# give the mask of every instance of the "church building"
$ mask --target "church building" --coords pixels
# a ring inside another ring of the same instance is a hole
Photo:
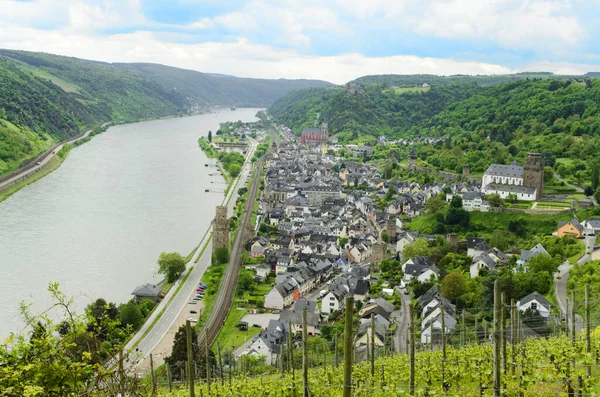
[[[543,192],[544,166],[542,155],[538,153],[529,153],[527,161],[523,167],[517,164],[515,160],[511,165],[494,164],[490,165],[483,176],[482,183],[482,192],[487,195],[492,194],[499,194],[501,198],[506,198],[509,194],[514,194],[518,200],[529,201],[540,200]]]

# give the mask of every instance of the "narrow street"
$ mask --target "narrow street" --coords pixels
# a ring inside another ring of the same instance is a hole
[[[567,314],[567,284],[569,275],[569,271],[573,266],[566,260],[559,268],[558,272],[555,275],[555,293],[557,302],[562,313],[566,317],[567,326],[571,328],[571,321],[572,305],[569,303],[569,310]],[[576,315],[576,323],[575,325],[577,333],[583,329],[583,319],[578,315]]]
[[[409,304],[411,299],[411,295],[405,295],[403,290],[396,286],[396,290],[401,298],[402,302],[401,309],[401,317],[397,327],[396,334],[394,339],[395,343],[395,349],[396,353],[406,353],[406,348],[407,342],[406,338],[409,325]]]

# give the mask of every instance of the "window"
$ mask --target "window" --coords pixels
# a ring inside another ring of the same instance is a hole
[[[534,301],[531,305],[531,309],[532,311],[534,310],[538,310],[537,305],[536,301],[535,303]]]
[[[335,302],[330,302],[330,307],[334,307],[335,306]]]

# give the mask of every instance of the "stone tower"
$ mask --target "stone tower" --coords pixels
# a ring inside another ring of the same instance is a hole
[[[414,150],[411,150],[409,155],[408,162],[408,168],[411,170],[415,170],[416,168],[416,161],[417,159]]]
[[[387,251],[387,244],[384,242],[378,242],[373,245],[372,252],[370,269],[373,271],[377,271],[380,263],[385,259]]]
[[[390,214],[387,223],[386,228],[387,236],[388,234],[389,243],[394,244],[396,243],[397,236],[396,229],[396,215],[392,214]]]
[[[523,168],[523,185],[529,187],[536,187],[536,200],[540,200],[542,196],[544,185],[544,161],[542,155],[539,153],[529,153],[527,161]]]
[[[229,248],[229,221],[227,217],[227,206],[216,206],[216,215],[213,221],[213,240],[212,244],[213,252],[219,248]]]
[[[328,140],[328,126],[327,122],[324,121],[322,124],[321,129],[321,134],[322,138],[326,143]]]
[[[464,164],[466,165],[463,165],[462,173],[462,177],[464,178],[468,178],[470,175],[470,165],[468,164]]]

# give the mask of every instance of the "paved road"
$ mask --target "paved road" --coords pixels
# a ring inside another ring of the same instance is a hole
[[[86,138],[93,131],[90,129],[84,133],[84,135],[80,137],[66,142],[60,145],[43,159],[39,160],[39,164],[16,175],[9,179],[5,181],[0,183],[0,191],[4,188],[14,184],[20,181],[25,177],[29,175],[38,171],[54,157],[66,143],[71,144],[79,140]],[[110,123],[105,123],[101,125],[104,126]]]
[[[189,310],[187,303],[195,294],[195,290],[211,260],[212,252],[212,246],[210,243],[196,264],[193,260],[189,263],[194,265],[194,269],[177,295],[173,298],[174,293],[182,279],[176,281],[168,293],[141,328],[126,346],[126,350],[132,349],[137,342],[137,349],[129,357],[129,363],[137,365],[153,351],[173,326],[182,311]],[[242,186],[251,169],[250,162],[257,145],[255,141],[252,141],[246,156],[246,162],[240,174],[229,191],[227,196],[223,199],[223,206],[229,201],[228,208],[234,208],[238,187]],[[162,316],[147,335],[142,337],[158,315],[164,308],[165,310]],[[200,244],[200,250],[211,235],[212,228],[208,228]],[[161,365],[164,357],[159,357],[156,361],[156,365]],[[197,259],[201,251],[194,257]]]
[[[409,325],[409,307],[411,296],[409,295],[405,295],[403,290],[396,286],[396,290],[401,298],[402,302],[401,309],[401,318],[396,331],[395,342],[395,349],[397,353],[406,353],[407,333]]]
[[[554,177],[565,184],[565,185],[574,189],[579,193],[583,193],[585,191],[582,188],[571,184],[562,178],[559,174],[554,171],[553,170]]]
[[[583,256],[578,259],[578,264],[583,264],[588,261],[592,259],[591,256],[592,251],[593,253],[596,237],[594,236],[586,236],[585,239],[585,252]]]
[[[566,316],[567,325],[571,328],[571,319],[572,307],[570,303],[568,314],[567,311],[567,283],[569,275],[569,271],[573,266],[566,260],[559,268],[558,272],[555,275],[555,293],[558,304],[562,314]],[[576,330],[579,332],[583,327],[583,319],[578,315],[576,315]]]

